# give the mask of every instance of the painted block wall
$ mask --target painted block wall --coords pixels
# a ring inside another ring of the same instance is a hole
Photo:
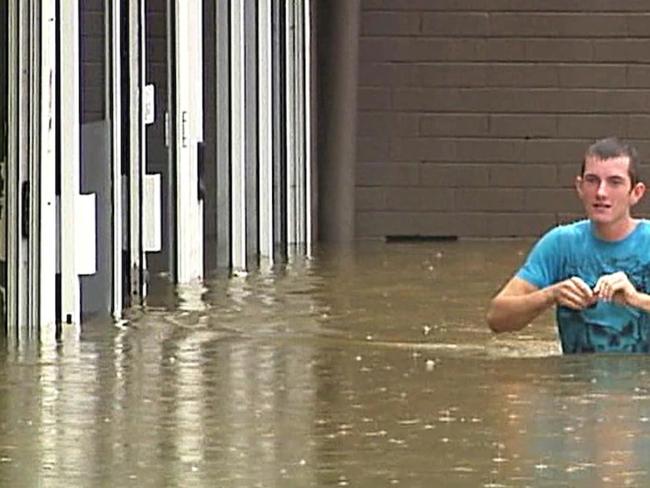
[[[359,76],[359,120],[355,199],[356,235],[363,239],[402,235],[480,237],[537,236],[553,225],[581,217],[581,207],[572,186],[585,148],[597,138],[615,134],[635,143],[646,160],[650,161],[650,1],[504,0],[363,0]],[[637,214],[646,216],[650,208],[650,195],[637,208]]]

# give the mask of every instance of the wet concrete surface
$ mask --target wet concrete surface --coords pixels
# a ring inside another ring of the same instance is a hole
[[[647,486],[650,482],[650,359],[646,356],[604,355],[561,356],[551,312],[518,334],[494,336],[483,321],[488,300],[525,256],[531,241],[471,242],[392,244],[360,244],[349,250],[317,250],[312,258],[296,258],[290,265],[231,278],[215,277],[201,286],[155,288],[146,309],[132,311],[127,324],[90,323],[79,337],[55,348],[28,344],[2,351],[0,374],[0,486],[374,487]]]

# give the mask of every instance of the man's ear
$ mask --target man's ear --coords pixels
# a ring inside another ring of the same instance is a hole
[[[631,205],[634,205],[644,196],[646,188],[645,184],[643,182],[639,182],[632,188],[631,193]]]
[[[583,181],[581,176],[579,174],[575,179],[575,187],[580,198],[582,198],[582,190],[581,186],[582,182]]]

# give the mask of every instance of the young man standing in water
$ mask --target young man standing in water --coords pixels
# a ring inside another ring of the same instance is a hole
[[[638,180],[638,155],[635,148],[615,138],[598,140],[589,147],[584,157],[581,173],[575,183],[578,195],[584,206],[587,219],[552,229],[536,243],[523,265],[491,302],[487,317],[488,326],[495,332],[520,330],[549,307],[556,306],[556,316],[563,353],[594,352],[650,352],[650,225],[650,221],[631,217],[631,209],[645,194],[645,185]]]

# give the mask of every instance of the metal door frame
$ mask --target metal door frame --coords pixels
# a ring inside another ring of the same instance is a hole
[[[58,252],[56,234],[57,223],[56,192],[57,142],[56,136],[57,124],[57,12],[55,0],[44,0],[40,2],[20,2],[13,0],[8,3],[8,133],[6,218],[7,222],[7,336],[10,344],[39,339],[44,342],[53,342],[56,338],[56,265]]]
[[[129,59],[128,63],[129,75],[129,154],[128,187],[124,189],[128,195],[128,221],[129,289],[130,306],[136,306],[141,305],[146,295],[146,256],[143,250],[142,237],[142,188],[146,164],[146,136],[143,105],[143,94],[145,75],[145,5],[144,0],[128,0],[128,47]]]
[[[121,85],[122,81],[121,42],[122,31],[121,24],[121,0],[107,0],[105,5],[106,27],[106,65],[107,69],[106,84],[106,117],[110,124],[111,138],[112,210],[113,221],[112,228],[112,313],[113,319],[121,319],[123,310],[123,277],[124,269],[122,260],[123,244],[123,229],[124,221],[123,208],[122,167],[122,100]]]
[[[188,283],[203,280],[203,201],[199,189],[199,145],[203,140],[203,95],[202,0],[170,0],[168,4],[168,39],[171,47],[168,53],[170,116],[170,124],[171,164],[170,179],[173,183],[173,193],[169,199],[175,201],[174,218],[169,219],[169,236],[176,236],[174,277],[177,283]]]
[[[80,191],[80,52],[79,25],[79,0],[70,0],[60,3],[60,26],[61,46],[66,46],[66,53],[60,57],[60,82],[59,93],[61,120],[60,135],[60,195],[59,200],[60,276],[61,311],[59,318],[59,323],[77,327],[80,327],[81,313],[80,280],[77,271],[76,255],[77,251],[77,233],[83,231],[77,220],[77,207]]]
[[[7,137],[6,188],[6,217],[7,221],[6,234],[7,282],[6,308],[7,318],[6,332],[9,342],[16,342],[18,337],[17,325],[25,315],[19,304],[19,275],[25,275],[24,267],[19,260],[19,238],[20,232],[19,223],[21,219],[19,212],[18,197],[20,193],[20,186],[18,182],[18,113],[18,92],[20,72],[18,61],[18,49],[17,45],[18,27],[18,21],[17,0],[8,0],[8,54],[7,58],[8,88],[7,113],[8,124]]]

